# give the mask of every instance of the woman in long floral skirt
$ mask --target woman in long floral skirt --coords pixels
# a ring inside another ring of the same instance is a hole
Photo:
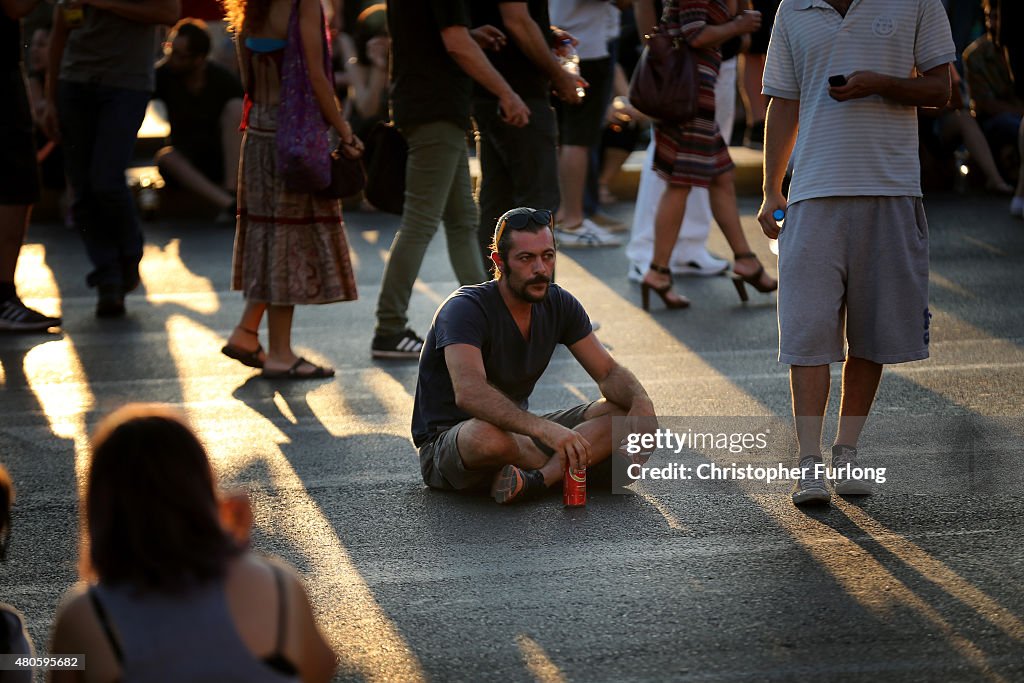
[[[232,266],[232,288],[244,292],[246,308],[222,352],[251,367],[263,368],[263,377],[289,379],[328,377],[334,374],[333,368],[315,365],[296,355],[291,344],[292,318],[296,304],[319,304],[356,300],[357,293],[339,201],[286,190],[277,169],[275,145],[280,95],[280,75],[291,10],[298,11],[304,51],[311,85],[325,120],[339,133],[345,154],[357,158],[363,148],[339,109],[332,85],[322,69],[322,35],[324,24],[319,0],[225,0],[225,6],[236,37],[247,98],[245,131],[239,171],[238,214]],[[265,311],[268,319],[268,348],[263,352],[257,331]]]

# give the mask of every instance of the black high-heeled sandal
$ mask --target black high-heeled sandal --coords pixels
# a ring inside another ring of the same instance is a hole
[[[651,261],[649,268],[658,274],[668,275],[670,281],[662,287],[656,287],[644,281],[641,282],[641,299],[642,307],[645,312],[649,310],[649,294],[651,290],[657,293],[665,305],[667,309],[679,309],[686,308],[690,305],[690,301],[684,296],[680,295],[680,299],[676,300],[671,299],[667,296],[673,285],[672,274],[670,268],[658,265]]]
[[[733,272],[731,276],[734,285],[742,302],[746,303],[749,299],[745,285],[749,284],[762,293],[769,293],[778,290],[778,283],[776,280],[773,285],[764,285],[761,279],[765,272],[763,265],[758,262],[759,266],[758,270],[752,274],[744,276]],[[734,260],[746,258],[757,258],[755,253],[750,252],[739,254],[734,254]]]

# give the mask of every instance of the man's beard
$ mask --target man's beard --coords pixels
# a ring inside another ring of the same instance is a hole
[[[542,294],[536,295],[529,292],[527,288],[532,285],[539,284],[550,285],[550,278],[543,276],[538,276],[528,280],[518,287],[509,280],[509,287],[512,294],[518,298],[531,304],[543,302],[546,297],[550,286],[546,286]]]

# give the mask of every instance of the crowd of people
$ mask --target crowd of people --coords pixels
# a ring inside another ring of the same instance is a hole
[[[62,322],[23,306],[14,288],[14,270],[38,187],[33,120],[62,150],[71,201],[70,220],[85,242],[98,317],[125,316],[125,296],[138,286],[143,237],[124,173],[150,98],[163,100],[171,126],[171,142],[156,157],[162,173],[235,219],[231,282],[246,303],[222,353],[272,379],[324,379],[335,372],[296,355],[291,337],[294,306],[355,300],[357,289],[339,199],[291,188],[277,165],[284,79],[298,59],[320,115],[346,157],[359,158],[373,126],[392,120],[408,146],[402,218],[385,263],[370,351],[374,358],[419,359],[411,432],[426,485],[439,490],[485,491],[501,504],[530,499],[560,482],[565,469],[610,461],[612,417],[627,417],[637,429],[651,427],[656,407],[638,379],[609,355],[578,299],[553,281],[558,248],[616,247],[624,228],[600,212],[604,128],[643,118],[622,99],[625,70],[618,71],[621,10],[630,3],[640,32],[652,25],[687,42],[698,61],[698,115],[685,123],[654,122],[626,256],[645,311],[653,291],[670,310],[688,307],[673,276],[722,274],[731,265],[706,251],[712,216],[733,252],[731,279],[744,302],[748,291],[778,292],[779,361],[789,366],[802,478],[794,483],[793,503],[828,503],[832,495],[870,494],[866,482],[844,477],[828,481],[818,468],[832,362],[844,363],[839,428],[831,452],[833,469],[857,465],[857,446],[885,365],[928,358],[928,229],[922,199],[917,128],[955,129],[993,192],[1012,194],[1010,213],[1023,213],[1024,77],[1014,3],[984,0],[985,34],[962,30],[962,3],[933,0],[786,0],[782,3],[699,0],[597,2],[593,0],[403,0],[339,7],[316,0],[224,0],[225,20],[237,52],[237,70],[216,60],[224,34],[182,14],[179,0],[84,0],[55,6],[42,85],[31,102],[22,77],[19,20],[38,0],[0,0],[0,44],[5,72],[5,148],[0,174],[0,330],[44,330]],[[194,680],[197,666],[219,680],[327,680],[335,666],[295,572],[248,551],[250,517],[243,501],[218,495],[204,448],[179,417],[158,406],[130,406],[107,418],[95,435],[83,502],[82,586],[67,596],[54,625],[53,650],[88,654],[91,680]],[[745,94],[743,142],[764,152],[764,199],[757,217],[765,237],[779,239],[779,280],[769,276],[741,229],[730,150],[738,73]],[[599,388],[602,399],[541,416],[528,412],[528,399],[558,344],[565,345]],[[441,304],[424,339],[408,326],[409,300],[429,242],[442,224],[459,289]],[[30,649],[17,612],[0,606],[9,651]],[[482,180],[473,197],[466,132],[475,129]],[[0,469],[0,540],[6,544],[11,483]],[[178,658],[183,638],[211,657]],[[53,680],[80,680],[78,672],[54,672]],[[331,44],[342,63],[324,65]],[[259,341],[265,316],[267,348]]]

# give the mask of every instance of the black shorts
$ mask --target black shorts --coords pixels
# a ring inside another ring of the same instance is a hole
[[[38,201],[40,196],[40,183],[32,121],[23,72],[20,67],[8,70],[0,75],[0,102],[6,103],[0,106],[0,183],[0,205],[30,205]]]
[[[593,60],[582,60],[580,64],[582,78],[588,82],[585,96],[580,104],[573,105],[558,101],[557,105],[559,122],[559,144],[586,147],[592,147],[600,141],[604,128],[604,121],[613,82],[613,64],[610,57]]]

